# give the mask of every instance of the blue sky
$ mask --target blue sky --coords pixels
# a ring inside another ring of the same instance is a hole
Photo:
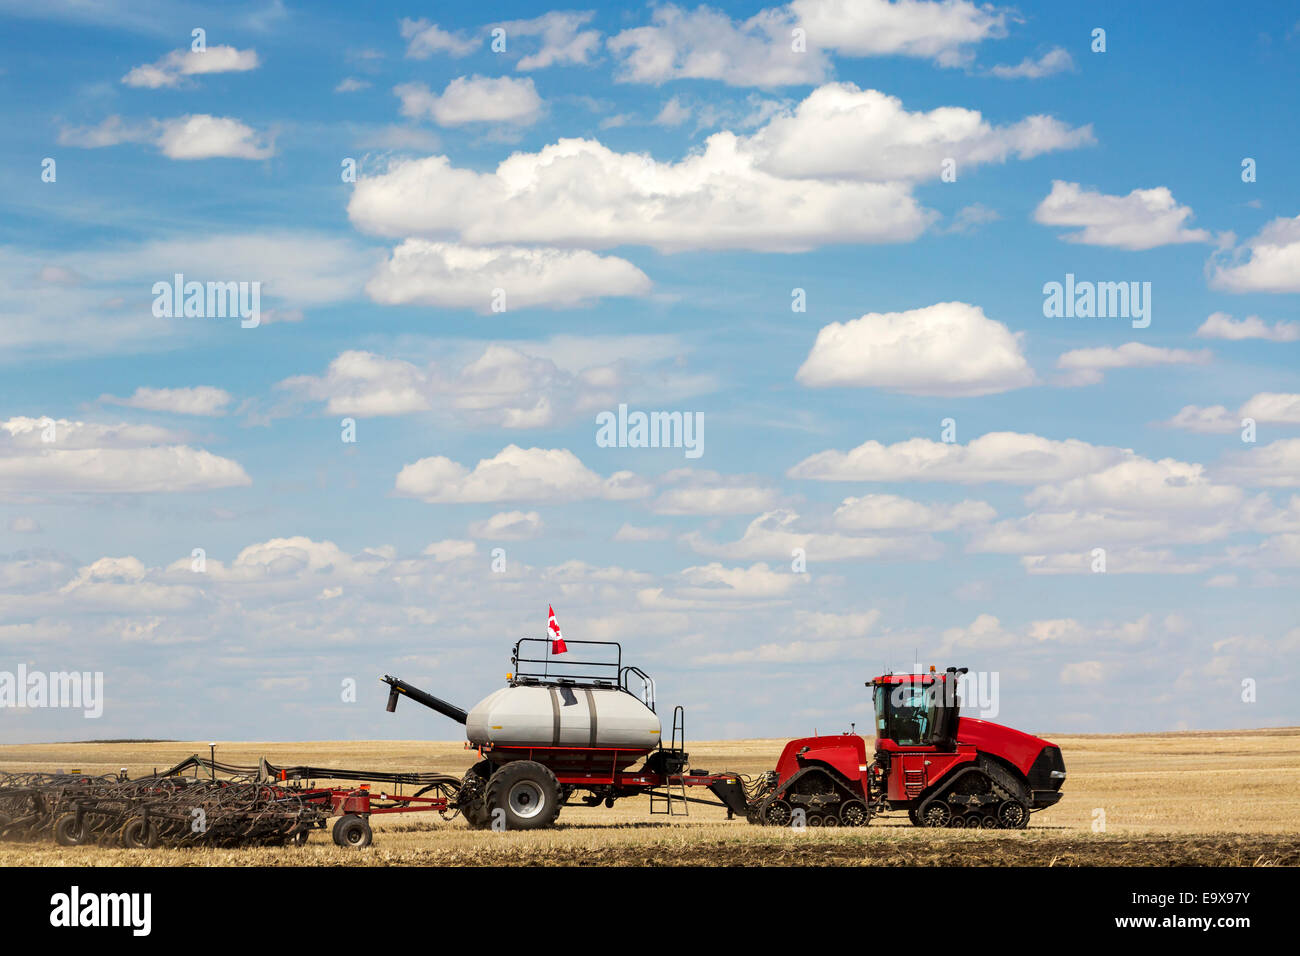
[[[514,639],[541,634],[552,603],[568,638],[614,640],[658,680],[661,701],[686,704],[692,736],[790,735],[865,721],[865,681],[888,665],[951,664],[1000,675],[999,719],[1045,733],[1294,725],[1299,717],[1286,683],[1300,649],[1296,593],[1300,551],[1300,199],[1294,182],[1300,17],[1292,5],[989,4],[796,1],[790,5],[474,6],[0,2],[0,82],[7,122],[0,157],[0,670],[103,671],[107,706],[94,723],[63,709],[0,709],[0,739],[455,737],[434,715],[385,715],[379,673],[395,673],[467,707],[499,683]],[[595,416],[619,406],[702,417],[704,452],[597,445]],[[190,281],[258,283],[259,319],[155,316],[153,286],[180,272]],[[1150,323],[1044,315],[1045,283],[1150,283]]]

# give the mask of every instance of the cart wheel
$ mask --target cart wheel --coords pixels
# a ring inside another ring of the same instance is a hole
[[[823,824],[823,818],[820,814],[814,813],[806,814],[805,823],[806,827],[821,827]]]
[[[833,813],[827,813],[822,820],[822,827],[838,827],[840,822],[838,817]]]
[[[359,815],[349,814],[342,817],[335,823],[332,833],[335,844],[342,847],[357,848],[367,847],[372,844],[373,834],[367,820]]]
[[[54,826],[54,835],[56,843],[61,846],[76,846],[85,842],[88,835],[84,820],[79,826],[75,812],[68,812],[59,817]]]
[[[499,809],[504,810],[506,829],[543,829],[553,824],[559,810],[558,783],[553,773],[542,764],[532,761],[514,761],[504,765],[493,774],[487,785],[486,802],[489,818]]]
[[[141,816],[136,816],[127,820],[121,829],[119,834],[121,843],[124,847],[140,849],[152,849],[158,845],[159,835],[157,824]]]

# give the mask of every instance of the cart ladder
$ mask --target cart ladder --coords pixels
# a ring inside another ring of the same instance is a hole
[[[683,775],[686,769],[684,765],[677,767],[676,772],[666,775],[662,794],[657,794],[654,790],[650,791],[650,814],[689,815],[689,805]],[[684,754],[685,741],[684,726],[684,707],[679,705],[674,708],[670,754]],[[673,777],[677,778],[674,790]]]

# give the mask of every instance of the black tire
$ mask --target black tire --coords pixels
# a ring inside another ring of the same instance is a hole
[[[156,823],[141,816],[136,816],[127,820],[119,832],[120,841],[123,847],[135,849],[151,849],[157,846],[159,841],[159,831]]]
[[[490,822],[498,809],[503,811],[506,830],[529,830],[546,828],[552,825],[559,811],[559,784],[550,769],[535,761],[512,761],[502,766],[489,779],[486,790],[486,805]]]
[[[363,848],[371,845],[373,838],[373,834],[367,820],[359,815],[349,814],[340,818],[334,825],[332,834],[335,844],[341,847],[352,848]]]
[[[808,813],[805,818],[805,827],[821,827],[823,823],[823,818],[820,814],[814,813]]]
[[[917,814],[916,808],[912,808],[907,811],[909,819],[914,826],[925,826]]]
[[[484,799],[480,798],[460,809],[469,829],[478,830],[486,829],[490,826],[491,818]]]
[[[60,816],[54,824],[54,838],[56,843],[61,846],[78,846],[85,842],[89,836],[84,821],[78,826],[76,814],[71,811]]]
[[[487,783],[494,771],[491,761],[483,760],[471,767],[464,776],[462,788],[472,779],[477,782],[477,792],[473,799],[460,805],[459,809],[469,828],[475,830],[486,829],[490,824],[491,820],[486,804],[485,793]]]

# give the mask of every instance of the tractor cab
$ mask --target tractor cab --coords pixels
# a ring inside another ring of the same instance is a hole
[[[875,733],[878,740],[889,740],[901,748],[922,747],[949,750],[955,748],[960,702],[956,693],[959,676],[967,672],[967,668],[949,668],[942,674],[936,674],[933,667],[928,674],[890,674],[876,678],[867,685],[872,687],[875,713]]]

